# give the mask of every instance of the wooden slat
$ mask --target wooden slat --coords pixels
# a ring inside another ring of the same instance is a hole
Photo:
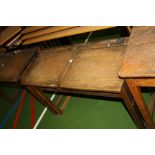
[[[44,28],[47,28],[49,26],[29,26],[25,28],[21,33],[22,34],[30,33]]]
[[[2,45],[7,42],[10,38],[17,34],[21,29],[21,27],[15,26],[12,26],[8,27],[3,31],[0,33],[0,45]]]
[[[47,34],[59,31],[71,28],[76,27],[78,26],[56,26],[54,27],[48,27],[44,29],[39,30],[31,33],[26,34],[20,39],[24,40],[36,37],[38,36]]]
[[[77,27],[65,30],[59,31],[54,33],[48,34],[41,36],[26,40],[23,43],[23,45],[25,45],[39,42],[44,41],[50,40],[63,37],[69,36],[77,34],[85,33],[88,32],[95,31],[103,29],[112,28],[112,26],[83,26],[81,27]]]
[[[153,115],[155,104],[155,92],[153,92],[153,95],[152,93],[151,97],[150,105],[149,110],[152,117]]]

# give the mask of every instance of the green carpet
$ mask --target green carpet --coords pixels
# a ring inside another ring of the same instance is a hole
[[[61,115],[55,115],[53,114],[48,110],[45,115],[38,127],[39,128],[44,129],[106,129],[104,128],[113,129],[122,129],[120,128],[127,129],[137,128],[136,127],[134,123],[125,108],[122,102],[108,99],[86,97],[80,96],[72,96],[63,114]],[[27,129],[31,128],[31,114],[30,99],[30,95],[28,92],[22,107],[19,119],[17,126],[17,128],[23,129]],[[2,121],[8,113],[12,107],[13,105],[9,104],[3,100],[1,98],[0,100],[0,122],[3,122]],[[35,120],[37,120],[44,108],[41,103],[36,100],[35,101]],[[12,128],[14,119],[15,119],[16,111],[15,111],[9,119],[4,127],[5,128]],[[3,88],[3,90],[7,95],[14,96],[17,89],[13,88]],[[149,96],[145,95],[147,100],[149,100]],[[57,95],[54,100],[56,102],[58,95]],[[46,94],[49,96],[52,94]]]

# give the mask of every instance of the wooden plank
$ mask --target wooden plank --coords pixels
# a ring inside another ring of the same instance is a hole
[[[21,33],[22,34],[30,33],[35,31],[43,29],[49,27],[47,26],[29,26],[25,28]]]
[[[155,77],[155,51],[155,27],[134,27],[132,31],[131,36],[129,40],[129,42],[126,53],[125,54],[122,67],[121,68],[119,73],[120,77],[134,78],[137,77]]]
[[[0,33],[0,45],[3,45],[5,43],[11,38],[15,35],[20,31],[21,31],[21,27],[17,26],[10,26],[8,27],[3,31]]]
[[[32,38],[43,35],[55,32],[67,29],[75,27],[78,27],[76,26],[56,26],[52,27],[48,27],[34,32],[30,33],[24,35],[21,39],[24,40]]]
[[[83,27],[78,27],[72,28],[65,30],[59,31],[54,33],[48,34],[41,36],[26,40],[23,43],[23,45],[26,45],[39,42],[50,40],[63,37],[74,35],[88,32],[95,31],[103,29],[112,28],[112,26],[81,26]]]
[[[12,53],[4,53],[0,54],[0,82],[17,82],[19,79],[20,75],[23,71],[31,59],[34,54],[35,54],[34,50],[28,50],[24,49],[26,50],[18,50],[18,53],[10,52]]]
[[[121,66],[121,65],[126,48],[126,46],[124,45],[114,46],[110,46],[108,43],[106,47],[102,47],[98,42],[99,47],[98,47],[94,45],[90,45],[86,48],[85,46],[80,48],[70,68],[67,72],[67,73],[62,80],[61,79],[60,86],[61,88],[70,89],[81,90],[92,91],[96,91],[109,92],[118,93],[120,92],[123,81],[123,80],[118,77],[118,73]],[[117,43],[117,40],[115,40],[115,43]]]
[[[58,86],[59,82],[59,78],[60,78],[62,73],[66,67],[66,66],[69,62],[69,59],[72,58],[73,53],[71,50],[71,46],[66,46],[68,47],[53,48],[46,50],[45,50],[39,54],[37,58],[28,66],[21,78],[21,83],[25,85],[35,86],[48,87],[54,88]]]

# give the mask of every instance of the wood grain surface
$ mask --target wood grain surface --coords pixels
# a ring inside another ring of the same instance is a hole
[[[6,42],[12,37],[20,31],[21,31],[21,27],[17,26],[8,26],[5,30],[0,33],[0,45],[2,45]]]
[[[34,54],[35,54],[34,50],[18,50],[18,53],[1,53],[0,56],[0,82],[17,82],[19,79],[19,77],[31,59]]]
[[[25,34],[33,32],[39,30],[49,27],[47,26],[27,26],[21,33],[21,34]]]
[[[121,66],[122,61],[126,48],[126,44],[125,46],[123,41],[121,46],[119,42],[117,46],[118,39],[114,40],[113,41],[113,42],[109,40],[109,43],[112,43],[116,46],[110,46],[110,44],[106,44],[106,46],[104,45],[102,41],[94,44],[95,43],[89,43],[89,45],[85,45],[79,49],[78,53],[74,60],[72,65],[63,79],[60,83],[60,87],[62,88],[69,89],[82,90],[93,91],[112,92],[116,93],[120,92],[123,81],[123,80],[118,77],[118,73]]]
[[[77,27],[75,26],[56,26],[52,27],[49,27],[36,31],[29,33],[24,35],[21,39],[24,40],[32,38],[43,35],[55,32],[67,29],[74,27]]]
[[[53,48],[46,50],[40,53],[38,57],[32,62],[25,71],[20,80],[22,84],[32,86],[49,87],[53,87],[53,88],[57,87],[59,83],[59,79],[66,66],[69,62],[69,59],[72,57],[73,53],[71,50],[71,46],[66,46],[68,47]]]
[[[131,38],[130,36],[128,47],[127,45],[127,50],[125,54],[122,66],[120,70],[119,75],[121,77],[125,77],[129,78],[129,77],[133,78],[138,77],[155,77],[155,27],[134,27],[132,31]]]
[[[45,41],[54,39],[68,36],[79,34],[88,32],[95,31],[103,29],[112,28],[112,26],[82,26],[80,27],[76,27],[65,30],[60,31],[53,33],[48,34],[41,36],[40,36],[30,39],[24,41],[23,44],[24,45],[35,43]]]

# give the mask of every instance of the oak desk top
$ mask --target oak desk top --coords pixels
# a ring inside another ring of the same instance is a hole
[[[144,77],[155,77],[155,27],[151,27],[147,26],[148,27],[143,26],[145,27],[133,27],[133,29],[131,35],[129,39],[129,44],[128,42],[127,50],[124,57],[123,64],[120,70],[119,75],[120,77],[124,77],[129,78],[129,77],[133,78]]]
[[[24,49],[26,50],[21,50],[15,51],[18,53],[13,52],[9,53],[1,53],[0,56],[0,82],[17,82],[19,79],[19,77],[31,59],[35,53],[34,50],[28,50]]]
[[[122,61],[126,48],[127,40],[129,39],[114,39],[112,40],[100,41],[96,42],[92,42],[88,43],[80,48],[70,68],[60,83],[60,88],[79,90],[90,91],[97,91],[117,93],[120,92],[123,81],[123,80],[118,77],[118,73],[121,66]]]
[[[67,46],[65,47],[58,47],[45,50],[41,52],[38,56],[27,68],[23,74],[20,81],[21,81],[22,84],[32,86],[46,87],[55,88],[58,86],[59,82],[60,79],[65,69],[73,55],[73,51],[71,51],[71,46]]]

